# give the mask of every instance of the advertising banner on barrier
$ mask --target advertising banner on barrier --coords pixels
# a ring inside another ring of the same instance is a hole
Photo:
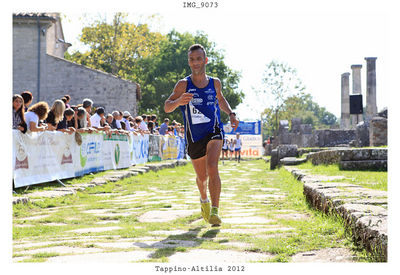
[[[164,159],[175,159],[183,157],[182,149],[184,145],[182,138],[172,136],[168,136],[130,135],[118,135],[114,133],[110,136],[103,133],[81,133],[82,141],[81,145],[78,145],[75,140],[75,134],[71,135],[55,131],[47,131],[38,133],[24,134],[17,130],[13,130],[13,173],[14,185],[16,188],[34,184],[79,176],[92,172],[114,169],[125,168],[135,164],[139,164]]]
[[[163,136],[162,141],[162,160],[172,159],[176,159],[178,155],[177,142],[175,136]]]
[[[251,122],[239,121],[239,125],[235,132],[229,124],[223,125],[225,133],[229,140],[236,138],[236,134],[239,133],[242,141],[241,154],[242,157],[260,157],[264,154],[264,149],[262,145],[261,121],[255,121]]]
[[[149,146],[148,161],[150,162],[157,161],[161,161],[162,157],[161,142],[162,136],[158,135],[150,135],[149,138]]]
[[[22,134],[19,130],[13,130],[13,175],[15,187],[20,187],[42,182],[52,181],[57,179],[75,177],[75,168],[79,161],[79,149],[72,135],[67,135],[61,132],[48,132],[34,133],[31,135]]]
[[[138,135],[138,136],[131,134],[131,136],[133,139],[133,144],[132,149],[133,147],[133,163],[131,164],[142,164],[147,162],[148,161],[149,147],[149,135]]]
[[[241,155],[241,157],[254,157],[252,158],[262,157],[264,152],[264,149],[262,145],[262,136],[260,135],[240,135],[240,139],[242,140]],[[227,136],[229,140],[234,139],[236,139],[236,135],[225,135]]]
[[[251,122],[243,121],[239,121],[239,125],[236,130],[237,131],[233,131],[233,129],[230,124],[230,123],[224,125],[223,127],[225,134],[232,135],[239,133],[242,135],[261,135],[261,121],[255,121]]]

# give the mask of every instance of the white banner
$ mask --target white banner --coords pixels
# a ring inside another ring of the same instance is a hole
[[[79,148],[76,143],[73,135],[65,134],[61,132],[50,132],[32,133],[32,135],[24,134],[17,130],[13,130],[13,161],[14,181],[15,187],[19,187],[42,182],[52,181],[58,179],[73,177],[75,176],[75,169],[76,165],[79,161]]]
[[[262,145],[262,135],[240,135],[240,138],[242,142],[241,153],[241,157],[254,157],[252,158],[262,157],[264,152],[264,149]],[[232,139],[236,140],[236,135],[226,135],[230,141]]]
[[[81,134],[82,140],[81,146],[75,140],[75,134],[71,135],[57,131],[47,131],[38,133],[24,134],[17,130],[13,130],[13,173],[14,185],[16,188],[29,185],[80,176],[88,173],[112,169],[126,168],[132,165],[146,163],[149,159],[149,135],[122,135],[113,134],[109,136],[103,133]],[[175,137],[166,136],[160,138],[162,149],[162,159],[171,159],[182,158],[183,152],[179,155],[178,154],[184,147],[182,140]]]

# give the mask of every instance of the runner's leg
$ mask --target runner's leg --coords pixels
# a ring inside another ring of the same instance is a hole
[[[208,176],[207,173],[206,160],[206,156],[200,158],[191,160],[195,171],[196,173],[196,181],[201,197],[202,200],[205,200],[207,197],[207,180]]]
[[[207,151],[206,156],[207,160],[206,163],[207,169],[207,173],[209,177],[209,188],[212,205],[214,207],[219,207],[219,202],[221,190],[221,183],[219,175],[218,166],[218,159],[221,151],[222,145],[222,140],[210,140],[207,145]]]

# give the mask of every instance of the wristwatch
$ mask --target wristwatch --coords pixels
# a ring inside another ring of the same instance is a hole
[[[235,112],[231,112],[229,115],[229,118],[232,114],[236,116],[236,113]]]

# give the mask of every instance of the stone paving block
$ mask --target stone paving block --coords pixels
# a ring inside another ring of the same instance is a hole
[[[29,255],[41,253],[57,253],[62,255],[63,254],[82,254],[86,253],[103,252],[103,250],[98,248],[85,248],[79,247],[59,246],[50,246],[52,247],[48,247],[31,250],[20,252],[18,253],[23,253],[25,255]]]
[[[90,263],[94,264],[105,263],[126,263],[137,262],[141,260],[146,260],[152,252],[148,251],[130,251],[128,252],[120,252],[98,253],[66,256],[54,257],[49,258],[46,262],[53,263],[74,263],[85,264]]]
[[[298,165],[307,161],[306,158],[299,158],[299,159],[295,157],[287,157],[280,159],[279,162],[281,165]]]
[[[84,228],[72,230],[67,231],[65,232],[72,233],[93,233],[109,231],[123,229],[123,228],[118,226],[114,226],[112,227],[102,227],[88,228]]]
[[[208,263],[242,263],[247,262],[266,261],[272,257],[271,255],[266,253],[245,252],[222,250],[214,250],[198,249],[194,249],[184,253],[179,252],[169,257],[169,263]]]
[[[350,249],[342,248],[328,248],[326,249],[317,250],[302,252],[298,253],[291,257],[291,262],[297,263],[302,262],[322,263],[333,262],[354,262],[354,258],[353,254]]]
[[[199,213],[201,211],[198,209],[194,209],[196,210],[191,209],[193,210],[167,210],[165,211],[157,210],[146,212],[137,219],[141,222],[166,222],[174,220],[180,218],[189,216],[195,213]]]

